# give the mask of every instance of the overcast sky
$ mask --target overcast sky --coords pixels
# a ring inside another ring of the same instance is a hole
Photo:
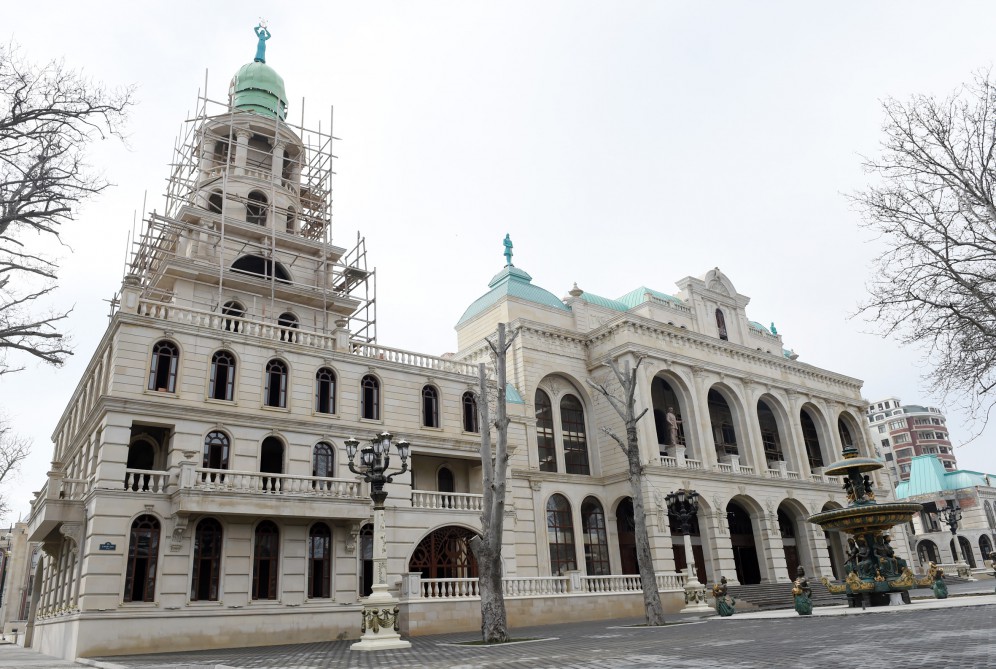
[[[673,294],[676,280],[719,266],[750,300],[749,318],[774,324],[802,361],[863,379],[867,400],[897,395],[906,403],[939,403],[922,383],[923,354],[873,335],[874,326],[852,316],[864,295],[872,260],[879,251],[843,195],[866,185],[860,156],[875,154],[881,137],[881,99],[918,93],[947,94],[994,58],[984,27],[996,25],[996,4],[980,2],[519,2],[255,2],[5,2],[3,27],[29,60],[61,59],[110,85],[137,84],[139,104],[130,116],[128,147],[112,141],[99,144],[91,156],[116,186],[85,206],[66,234],[62,276],[54,307],[75,309],[69,322],[77,353],[62,370],[35,365],[0,380],[0,405],[18,431],[34,440],[34,453],[10,489],[16,511],[26,515],[31,491],[41,488],[51,457],[51,432],[107,324],[108,300],[120,285],[127,232],[147,190],[149,207],[162,209],[164,182],[175,137],[209,71],[209,94],[223,100],[230,77],[255,54],[254,24],[264,15],[272,32],[266,59],[285,79],[292,119],[300,119],[302,96],[306,125],[327,127],[333,104],[337,147],[333,241],[348,248],[362,232],[377,270],[379,344],[437,354],[456,349],[453,325],[503,264],[501,239],[509,232],[515,245],[514,263],[555,294],[565,295],[574,281],[592,293],[615,298],[643,284]],[[961,468],[996,472],[996,426],[956,452]],[[951,440],[959,445],[975,433],[965,417],[949,406]]]

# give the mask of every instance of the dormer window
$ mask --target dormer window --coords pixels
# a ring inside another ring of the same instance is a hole
[[[716,315],[716,319],[718,332],[720,340],[728,340],[728,336],[726,324],[724,315],[721,309],[717,308],[715,313]]]

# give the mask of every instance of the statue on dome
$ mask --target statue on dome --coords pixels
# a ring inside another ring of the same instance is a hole
[[[771,322],[770,329],[771,334],[777,336],[778,333],[776,328],[774,322]]]
[[[254,62],[265,63],[265,57],[266,41],[271,37],[271,33],[267,30],[267,22],[261,18],[259,24],[253,29],[258,39],[257,50],[255,55]]]
[[[506,261],[506,266],[512,266],[513,245],[509,234],[507,233],[503,241],[504,249],[504,254]]]

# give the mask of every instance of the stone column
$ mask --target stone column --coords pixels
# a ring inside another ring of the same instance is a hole
[[[235,130],[237,141],[236,140],[235,167],[234,173],[237,175],[245,175],[247,162],[248,150],[248,142],[252,133],[247,129],[243,128],[239,128]]]
[[[747,425],[747,434],[741,436],[743,443],[740,449],[742,463],[745,458],[743,456],[749,454],[750,463],[754,468],[755,475],[766,476],[767,462],[764,450],[757,410],[758,399],[754,391],[755,384],[749,379],[743,379],[744,396],[745,406],[744,410],[743,423]]]
[[[696,444],[698,448],[695,454],[696,458],[702,461],[704,469],[715,469],[717,458],[715,441],[712,433],[710,412],[708,406],[708,395],[709,385],[707,381],[707,373],[704,369],[696,367],[693,371],[694,384],[692,400],[695,404],[696,430]]]
[[[725,510],[719,509],[708,515],[708,535],[700,537],[703,542],[708,540],[712,560],[712,579],[718,582],[721,576],[726,576],[730,585],[738,585],[733,549],[729,533]],[[702,528],[702,517],[700,513],[700,531]]]
[[[640,447],[642,463],[658,463],[659,449],[653,412],[653,405],[651,389],[651,381],[648,377],[649,368],[644,368],[636,376],[637,386],[635,394],[635,410],[637,415],[646,408],[648,413],[637,423],[638,436]]]
[[[762,582],[788,582],[792,580],[789,576],[785,557],[784,544],[781,537],[776,514],[762,514],[757,520],[758,527],[755,531],[755,550],[760,549],[762,553],[759,561],[763,568]]]
[[[812,526],[807,532],[807,543],[809,547],[811,556],[811,564],[807,565],[807,574],[817,578],[824,576],[832,580],[833,578],[833,571],[829,553],[830,548],[827,543],[825,534],[821,528],[817,526]]]
[[[276,139],[271,142],[272,146],[271,173],[274,185],[280,186],[282,182],[282,174],[283,158],[286,146],[286,142],[280,139]]]

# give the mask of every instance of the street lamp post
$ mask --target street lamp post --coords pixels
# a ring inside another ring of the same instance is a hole
[[[359,442],[354,438],[345,439],[350,471],[362,477],[371,487],[370,495],[374,505],[373,566],[374,580],[371,593],[364,602],[362,614],[361,640],[352,645],[350,649],[363,651],[408,648],[412,644],[400,638],[399,612],[398,601],[388,593],[387,576],[387,554],[385,520],[385,502],[388,495],[384,488],[385,484],[393,481],[394,477],[404,473],[408,470],[409,442],[403,439],[397,442],[396,446],[402,465],[400,470],[388,473],[393,435],[384,431],[371,440],[371,445],[359,450]],[[360,465],[356,466],[353,461],[358,451],[360,455]]]
[[[695,560],[690,537],[692,522],[697,517],[698,505],[698,493],[693,490],[680,489],[665,496],[665,500],[670,514],[676,518],[683,534],[683,540],[687,566],[687,576],[685,586],[685,597],[686,605],[680,613],[703,612],[709,612],[713,610],[706,602],[705,586],[697,580]]]
[[[957,530],[962,517],[961,509],[956,500],[948,505],[940,514],[941,520],[949,526],[952,536],[952,544],[953,556],[957,571],[960,576],[969,580],[975,580],[971,575],[967,561],[967,557],[960,555],[960,548]]]

